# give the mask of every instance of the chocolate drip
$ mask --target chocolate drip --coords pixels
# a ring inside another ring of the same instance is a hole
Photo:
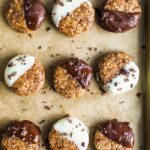
[[[14,136],[19,138],[24,141],[30,144],[39,144],[39,142],[40,138],[39,140],[40,131],[39,127],[36,126],[36,125],[29,121],[27,121],[25,120],[20,122],[16,121],[10,126],[8,128],[6,132],[6,136],[10,137],[14,137]]]
[[[129,123],[127,122],[117,122],[119,121],[115,119],[110,121],[109,121],[105,123],[100,126],[99,125],[99,130],[107,137],[112,140],[120,144],[121,144],[126,147],[131,148],[133,147],[134,143],[134,135],[131,128],[129,127]]]
[[[111,32],[124,32],[131,29],[136,27],[138,24],[141,14],[140,12],[138,13],[129,13],[117,11],[105,10],[103,9],[98,11],[100,20],[100,23],[103,28]]]
[[[32,30],[35,30],[41,26],[41,24],[44,20],[46,16],[46,11],[43,4],[40,0],[24,0],[25,17],[26,21],[27,27]]]
[[[71,58],[69,59],[61,65],[64,68],[80,83],[83,89],[84,88],[88,88],[93,77],[92,68],[82,60],[81,60],[77,58]]]

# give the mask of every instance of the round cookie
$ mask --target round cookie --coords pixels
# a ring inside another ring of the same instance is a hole
[[[60,65],[56,67],[54,74],[53,82],[55,90],[59,93],[68,98],[76,98],[82,95],[83,95],[86,90],[90,85],[91,81],[93,77],[92,68],[87,63],[80,59],[76,58],[70,58],[65,61]]]
[[[9,3],[9,5],[6,14],[6,18],[10,26],[14,29],[23,33],[28,32],[30,32],[39,28],[44,20],[46,16],[46,11],[43,4],[41,0],[10,0]]]
[[[107,0],[99,10],[98,12],[100,25],[106,30],[112,32],[124,32],[131,29],[136,27],[139,23],[139,21],[141,14],[141,7],[138,1],[139,0]]]
[[[63,33],[68,36],[73,37],[80,34],[81,32],[89,30],[92,26],[94,21],[95,13],[91,3],[87,0],[57,0],[53,7],[52,16],[53,21],[57,28]]]
[[[29,121],[25,120],[23,121],[16,121],[9,126],[3,136],[2,141],[2,146],[3,150],[37,150],[39,149],[40,139],[40,131],[39,127],[38,127],[33,123]]]
[[[49,134],[48,141],[49,141],[49,145],[51,150],[59,150],[57,149],[66,150],[86,150],[88,146],[89,140],[88,128],[85,125],[85,124],[76,118],[72,117],[67,117],[65,118],[60,120],[54,124]]]
[[[97,129],[96,129],[94,142],[96,150],[132,150],[134,145],[134,134],[131,128],[130,127],[128,122],[119,122],[119,121],[115,119],[106,122],[101,125],[98,125]]]
[[[139,70],[138,66],[134,63],[131,57],[127,54],[123,52],[112,52],[103,56],[98,65],[97,74],[97,79],[101,88],[106,92],[113,94],[119,94],[133,89],[138,82],[139,78]]]
[[[42,89],[45,79],[45,72],[43,66],[39,60],[32,56],[28,55],[19,55],[10,60],[5,70],[4,78],[5,78],[6,85],[11,88],[14,92],[20,95],[29,95],[37,92]]]

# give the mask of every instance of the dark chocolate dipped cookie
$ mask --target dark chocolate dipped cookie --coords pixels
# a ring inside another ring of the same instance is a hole
[[[54,87],[57,92],[68,98],[75,98],[81,96],[86,90],[90,85],[90,83],[93,77],[92,69],[87,63],[80,59],[76,58],[70,58],[64,62],[55,69],[54,76]]]
[[[138,1],[139,0],[107,0],[99,10],[98,8],[98,14],[100,25],[106,30],[112,32],[124,32],[136,27],[138,25],[141,14],[141,7]]]
[[[9,3],[9,5],[6,14],[6,18],[11,27],[18,31],[23,32],[30,32],[39,28],[44,20],[46,16],[46,11],[43,4],[41,0],[10,0]]]
[[[96,150],[100,150],[104,149],[111,150],[132,150],[134,145],[134,134],[131,128],[130,127],[128,122],[119,122],[118,120],[114,119],[115,120],[111,120],[99,125],[98,125],[97,129],[95,133],[95,138],[94,142],[95,144]]]

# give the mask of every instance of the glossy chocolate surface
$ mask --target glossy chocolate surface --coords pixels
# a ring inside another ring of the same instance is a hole
[[[24,0],[24,2],[25,16],[27,27],[32,30],[35,30],[40,27],[46,16],[46,11],[42,2],[40,1],[42,0]]]
[[[71,58],[69,59],[62,64],[61,66],[67,70],[81,85],[83,89],[84,88],[87,89],[88,88],[93,77],[92,68],[86,63],[84,61],[77,58]]]
[[[28,121],[25,120],[20,122],[16,121],[11,125],[8,127],[6,132],[5,135],[9,137],[17,137],[26,142],[30,144],[39,144],[40,138],[39,140],[40,130],[36,125],[29,121]]]
[[[127,122],[119,122],[119,121],[115,119],[110,121],[109,121],[99,126],[98,129],[99,130],[107,137],[112,140],[118,143],[123,145],[125,147],[132,148],[134,144],[134,135],[131,128],[129,127],[129,123]]]
[[[138,25],[141,14],[142,13],[129,13],[117,11],[106,10],[100,9],[102,10],[98,10],[99,20],[100,24],[102,27],[103,28],[108,31],[113,32],[124,32],[131,29],[136,27]]]

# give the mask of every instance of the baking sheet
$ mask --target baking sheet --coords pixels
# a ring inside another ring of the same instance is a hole
[[[93,139],[94,128],[97,124],[106,120],[116,118],[122,121],[129,121],[135,134],[135,143],[134,150],[140,150],[141,146],[142,124],[142,117],[141,113],[142,103],[142,97],[136,94],[141,93],[141,80],[134,90],[115,96],[106,94],[102,94],[94,79],[92,83],[88,92],[87,92],[81,97],[75,100],[67,99],[54,92],[51,87],[51,78],[54,66],[66,57],[75,56],[80,58],[86,61],[94,67],[96,66],[101,55],[107,52],[117,50],[123,50],[132,56],[141,69],[141,60],[140,27],[125,33],[118,34],[114,33],[110,33],[104,30],[98,25],[96,20],[93,27],[90,31],[82,33],[79,37],[74,38],[70,38],[60,33],[53,25],[49,15],[40,29],[33,33],[33,35],[19,33],[10,28],[5,19],[5,11],[8,0],[0,0],[0,81],[0,129],[2,129],[12,120],[16,119],[23,120],[23,119],[30,120],[39,125],[42,131],[42,140],[41,145],[45,144],[45,138],[51,126],[56,120],[61,118],[68,114],[77,117],[86,123],[86,124],[90,129],[90,142],[88,150],[94,150]],[[46,82],[42,91],[38,94],[26,97],[17,95],[7,88],[4,83],[3,76],[5,67],[10,58],[18,54],[24,54],[22,53],[31,54],[40,59],[46,70]],[[49,10],[51,10],[53,1],[48,0],[44,0],[44,3]],[[97,0],[92,1],[94,7],[98,7],[101,2]],[[41,150],[46,150],[45,146],[41,146]],[[46,109],[48,105],[50,108]]]

